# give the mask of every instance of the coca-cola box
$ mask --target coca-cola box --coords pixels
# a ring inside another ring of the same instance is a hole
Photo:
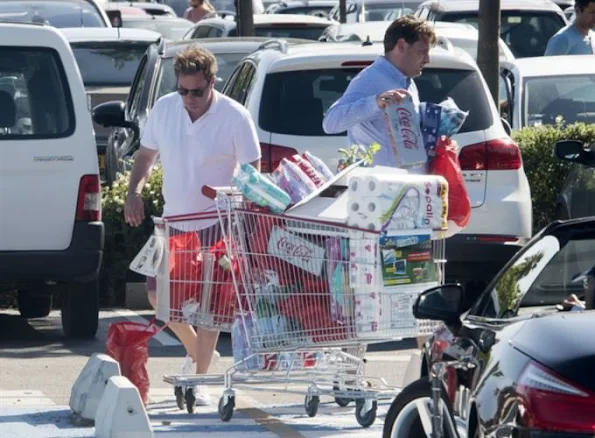
[[[268,254],[272,255],[305,271],[317,276],[321,274],[324,259],[325,249],[297,235],[282,228],[275,226],[272,230],[269,238],[267,250]]]
[[[398,104],[394,103],[389,104],[385,110],[385,117],[389,138],[395,159],[395,166],[401,168],[416,167],[427,164],[428,156],[425,147],[420,125],[420,118],[414,102],[411,98],[406,98]]]

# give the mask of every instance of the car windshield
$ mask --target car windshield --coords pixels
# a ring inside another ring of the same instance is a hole
[[[215,84],[215,89],[220,91],[227,80],[241,59],[248,55],[248,52],[241,53],[236,53],[214,54],[217,60],[218,71],[217,74],[217,80]],[[153,101],[157,100],[164,95],[176,90],[176,79],[173,66],[173,58],[164,58],[160,64],[160,69],[158,77],[158,82],[154,96]]]
[[[554,13],[540,13],[533,11],[521,11],[503,10],[501,13],[501,38],[509,47],[516,58],[531,57],[535,57],[542,56],[545,52],[549,39],[559,30],[566,25],[562,17]],[[442,16],[440,20],[445,21],[471,24],[477,28],[479,19],[477,12],[465,13],[459,13],[451,12]]]
[[[51,1],[0,1],[0,20],[8,21],[44,23],[58,28],[73,27],[107,27],[98,10],[86,1]]]
[[[125,19],[122,23],[122,27],[129,28],[145,29],[154,31],[161,34],[165,38],[171,40],[181,40],[188,30],[193,27],[193,23],[187,20],[162,20],[158,19],[152,20],[129,20]]]
[[[133,80],[141,59],[151,42],[128,43],[116,42],[85,42],[71,44],[85,86],[130,86]]]
[[[293,38],[313,40],[317,40],[328,26],[324,25],[284,25],[281,24],[277,25],[255,26],[255,36],[261,37],[280,38]]]
[[[576,122],[595,123],[595,74],[588,75],[573,75],[527,78],[524,83],[524,88],[522,100],[522,126],[554,125],[560,123],[571,124]]]
[[[258,124],[263,130],[277,134],[301,136],[326,136],[322,127],[324,115],[335,101],[342,96],[350,82],[361,70],[350,68],[337,68],[286,72],[268,74],[265,81]],[[440,103],[450,96],[463,111],[469,111],[469,115],[461,129],[461,133],[484,130],[492,125],[492,116],[488,99],[479,73],[474,71],[426,68],[420,77],[415,79],[421,101]],[[333,135],[344,136],[345,132]]]

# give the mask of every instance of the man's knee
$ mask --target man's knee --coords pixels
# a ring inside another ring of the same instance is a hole
[[[148,288],[147,292],[147,296],[150,303],[153,308],[156,308],[156,302],[157,294],[155,290],[149,290]]]

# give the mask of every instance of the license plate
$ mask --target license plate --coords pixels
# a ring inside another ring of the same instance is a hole
[[[105,156],[103,155],[98,155],[98,160],[99,168],[101,171],[105,170]]]

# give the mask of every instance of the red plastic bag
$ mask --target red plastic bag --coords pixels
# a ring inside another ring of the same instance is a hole
[[[447,181],[449,185],[448,192],[448,220],[453,222],[462,229],[466,227],[469,221],[471,214],[471,205],[458,158],[457,151],[457,145],[453,141],[443,135],[437,142],[435,150],[435,157],[430,163],[429,169],[432,174],[443,176]]]
[[[228,258],[225,241],[221,240],[214,245],[209,249],[209,253],[214,256],[215,264],[212,277],[210,293],[210,303],[209,307],[211,312],[215,317],[214,324],[232,324],[237,302],[236,290],[234,286],[234,278],[236,282],[240,282],[239,267],[239,261],[237,257]],[[233,253],[238,253],[234,249]]]
[[[148,398],[150,383],[146,365],[148,361],[148,340],[162,329],[152,322],[148,325],[132,322],[120,322],[110,324],[106,344],[106,353],[119,362],[122,375],[130,380],[138,389],[142,400],[146,407],[148,403]]]
[[[193,300],[199,301],[202,287],[202,262],[199,258],[201,244],[198,235],[194,232],[188,232],[169,237],[169,255],[170,303],[169,308],[180,314],[183,307],[186,302]]]

